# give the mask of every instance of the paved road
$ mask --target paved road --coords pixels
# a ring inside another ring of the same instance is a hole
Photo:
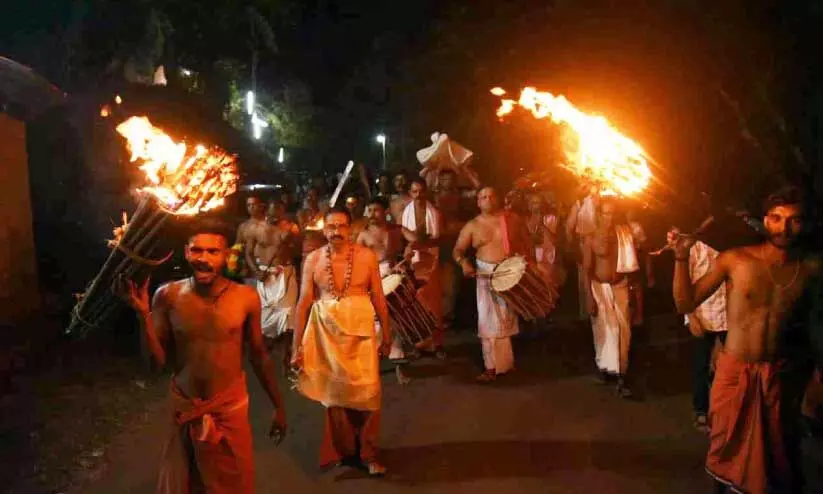
[[[688,384],[688,343],[676,329],[659,321],[635,352],[636,389],[642,398],[634,402],[619,400],[613,389],[597,386],[591,379],[591,334],[586,329],[568,325],[516,340],[518,371],[490,386],[476,385],[472,379],[479,369],[479,344],[469,332],[451,334],[448,362],[420,360],[408,372],[415,380],[405,388],[398,385],[389,371],[384,376],[384,418],[382,426],[383,459],[391,471],[386,479],[375,480],[343,468],[321,473],[315,465],[322,427],[322,407],[290,392],[285,393],[290,423],[289,438],[277,449],[264,436],[270,411],[259,385],[252,381],[251,417],[255,438],[258,493],[416,493],[469,492],[473,493],[685,493],[706,492],[708,483],[701,467],[707,441],[692,429]],[[109,466],[98,483],[83,492],[98,493],[152,493],[164,428],[164,408],[159,402],[148,425],[138,430],[124,431],[109,452]]]

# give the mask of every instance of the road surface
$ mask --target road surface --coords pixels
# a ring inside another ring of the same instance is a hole
[[[259,385],[250,374],[251,418],[255,439],[257,493],[449,493],[679,493],[705,492],[710,487],[702,467],[707,440],[692,428],[688,377],[689,340],[670,320],[658,320],[644,338],[638,338],[633,364],[638,401],[620,400],[612,387],[599,386],[592,381],[593,362],[590,329],[569,323],[519,337],[515,342],[518,371],[490,385],[475,384],[472,377],[481,370],[478,340],[468,331],[450,334],[448,361],[424,360],[413,362],[408,372],[415,380],[404,388],[396,383],[389,368],[384,375],[383,458],[391,473],[384,479],[368,479],[361,472],[340,468],[321,472],[316,465],[322,426],[322,408],[283,387],[289,419],[289,437],[279,448],[265,438],[271,410]],[[166,424],[164,403],[152,407],[152,419],[138,430],[123,431],[110,447],[106,471],[95,485],[82,490],[89,493],[152,493]]]

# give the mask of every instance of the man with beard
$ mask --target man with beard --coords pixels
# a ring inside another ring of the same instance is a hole
[[[540,192],[534,192],[528,196],[529,215],[527,221],[527,226],[535,248],[535,258],[539,266],[546,270],[548,277],[559,285],[563,284],[564,277],[561,257],[558,253],[559,216],[553,206],[549,206]]]
[[[598,370],[597,380],[601,385],[616,380],[617,390],[620,397],[629,398],[633,396],[626,379],[629,362],[631,338],[630,297],[628,275],[639,270],[638,259],[631,230],[618,206],[616,198],[606,196],[601,198],[597,203],[594,232],[583,240],[583,273],[587,287],[587,306],[590,313],[595,351],[595,360]]]
[[[722,485],[737,493],[794,492],[798,486],[793,474],[794,439],[789,426],[798,418],[792,413],[799,400],[797,385],[806,381],[791,371],[802,367],[809,344],[806,320],[815,303],[806,301],[808,287],[819,284],[820,260],[808,258],[797,245],[804,219],[804,198],[800,188],[788,186],[767,197],[764,207],[764,225],[769,237],[765,243],[728,250],[720,254],[706,274],[693,283],[689,274],[689,253],[696,239],[670,232],[667,239],[674,245],[675,261],[673,291],[678,312],[685,314],[692,312],[725,283],[727,304],[727,334],[723,350],[717,359],[709,404],[710,444],[706,464],[707,471]]]
[[[250,218],[240,224],[238,228],[235,242],[235,246],[240,245],[242,250],[241,259],[245,262],[250,237],[256,235],[258,230],[265,227],[265,216],[266,208],[264,203],[260,197],[256,196],[249,196],[246,201],[246,209]],[[249,284],[254,284],[255,280],[253,277],[246,280]],[[244,269],[244,275],[248,275],[248,270]]]
[[[297,306],[292,365],[297,371],[297,387],[302,394],[326,407],[325,433],[320,452],[321,467],[342,463],[362,465],[371,475],[384,475],[386,470],[377,460],[381,394],[378,353],[388,354],[392,338],[386,301],[383,294],[380,273],[374,252],[350,241],[351,218],[345,209],[330,211],[325,217],[324,231],[329,244],[309,254],[304,262],[301,286],[301,296]],[[380,345],[375,330],[375,313],[383,330]]]
[[[393,183],[395,191],[391,198],[390,207],[391,219],[393,223],[400,224],[403,212],[408,204],[412,200],[408,192],[408,186],[406,174],[402,172],[399,172],[395,174]]]
[[[260,303],[256,292],[249,287],[232,282],[221,275],[228,256],[228,232],[221,224],[203,222],[190,234],[184,256],[195,272],[192,277],[160,286],[149,304],[148,279],[138,287],[130,280],[119,287],[120,294],[138,314],[142,337],[154,361],[160,366],[171,365],[174,372],[170,386],[172,432],[165,446],[157,493],[205,492],[214,493],[252,493],[254,489],[253,455],[251,431],[248,419],[248,398],[243,362],[244,347],[248,347],[248,356],[257,377],[275,408],[269,435],[280,442],[286,430],[285,415],[272,364],[264,345],[260,324]]]
[[[297,248],[296,227],[284,217],[285,213],[283,203],[276,199],[269,202],[267,210],[267,223],[265,227],[256,229],[257,233],[249,238],[246,260],[251,275],[258,280],[255,286],[261,301],[261,325],[267,347],[271,350],[277,341],[286,341],[286,337],[293,329],[293,309],[297,301],[298,291],[296,272],[293,262]]]
[[[387,206],[383,200],[375,198],[366,206],[366,216],[368,220],[368,227],[358,235],[357,240],[358,244],[371,249],[377,257],[381,278],[391,275],[397,261],[402,254],[404,240],[400,228],[387,222],[386,217]],[[406,384],[410,381],[403,373],[401,364],[405,357],[400,336],[393,329],[394,337],[388,358],[395,362],[395,367],[397,379],[400,384]]]
[[[478,206],[481,213],[462,228],[453,252],[454,259],[461,267],[465,277],[477,277],[478,335],[481,341],[485,371],[476,378],[480,382],[492,382],[498,376],[514,370],[514,357],[510,338],[519,333],[518,317],[503,298],[492,291],[490,283],[490,275],[498,264],[514,254],[521,254],[532,260],[531,252],[533,248],[528,241],[526,229],[515,215],[511,215],[502,211],[496,191],[490,187],[484,187],[478,193]],[[470,248],[476,249],[477,269],[465,255]]]
[[[420,178],[414,178],[409,189],[412,200],[405,208],[400,221],[404,238],[409,242],[406,249],[406,255],[411,257],[411,265],[416,281],[422,284],[417,291],[417,296],[423,306],[427,308],[435,318],[435,326],[433,337],[417,344],[417,349],[434,354],[439,360],[446,357],[443,348],[443,290],[439,256],[439,240],[442,229],[442,215],[428,198],[427,182]]]

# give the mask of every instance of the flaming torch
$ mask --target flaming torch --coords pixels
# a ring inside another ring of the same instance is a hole
[[[234,192],[239,178],[234,157],[218,147],[199,145],[191,147],[183,142],[177,142],[159,128],[153,126],[146,117],[130,117],[115,129],[126,139],[131,162],[137,162],[147,178],[147,185],[137,191],[143,196],[131,220],[123,213],[123,224],[114,229],[114,239],[107,241],[112,250],[102,268],[78,300],[73,310],[71,322],[65,333],[81,336],[105,322],[117,306],[111,286],[121,276],[130,277],[144,275],[152,268],[160,265],[171,257],[171,252],[160,258],[153,257],[161,228],[171,216],[190,216],[222,206],[226,197]]]
[[[602,116],[586,114],[577,108],[563,96],[556,96],[546,92],[539,92],[535,88],[527,87],[522,91],[519,100],[505,99],[506,91],[500,88],[491,89],[492,94],[501,98],[501,105],[497,111],[498,118],[510,114],[517,105],[529,111],[536,119],[548,118],[554,123],[563,127],[562,143],[566,161],[560,165],[585,182],[597,185],[603,195],[613,195],[632,196],[640,193],[647,187],[652,177],[648,164],[649,158],[643,149],[635,142],[622,134]]]

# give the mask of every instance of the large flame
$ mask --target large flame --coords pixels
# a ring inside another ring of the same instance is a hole
[[[630,196],[637,194],[646,189],[652,177],[646,153],[638,144],[623,135],[602,116],[590,115],[579,110],[563,96],[555,96],[547,92],[539,92],[535,88],[527,87],[521,93],[519,100],[503,99],[497,113],[499,117],[507,116],[518,105],[528,110],[538,119],[550,118],[553,123],[562,125],[564,129],[563,140],[563,148],[566,160],[563,166],[579,177],[599,186],[602,194]],[[502,88],[493,88],[490,93],[502,98],[507,93]]]
[[[208,147],[198,144],[192,148],[181,142],[176,142],[162,130],[153,126],[147,118],[133,116],[116,127],[116,131],[126,138],[132,162],[138,161],[150,184],[140,189],[141,192],[152,194],[168,212],[179,215],[194,215],[223,205],[225,197],[235,192],[239,177],[236,169],[235,158],[218,147]]]

